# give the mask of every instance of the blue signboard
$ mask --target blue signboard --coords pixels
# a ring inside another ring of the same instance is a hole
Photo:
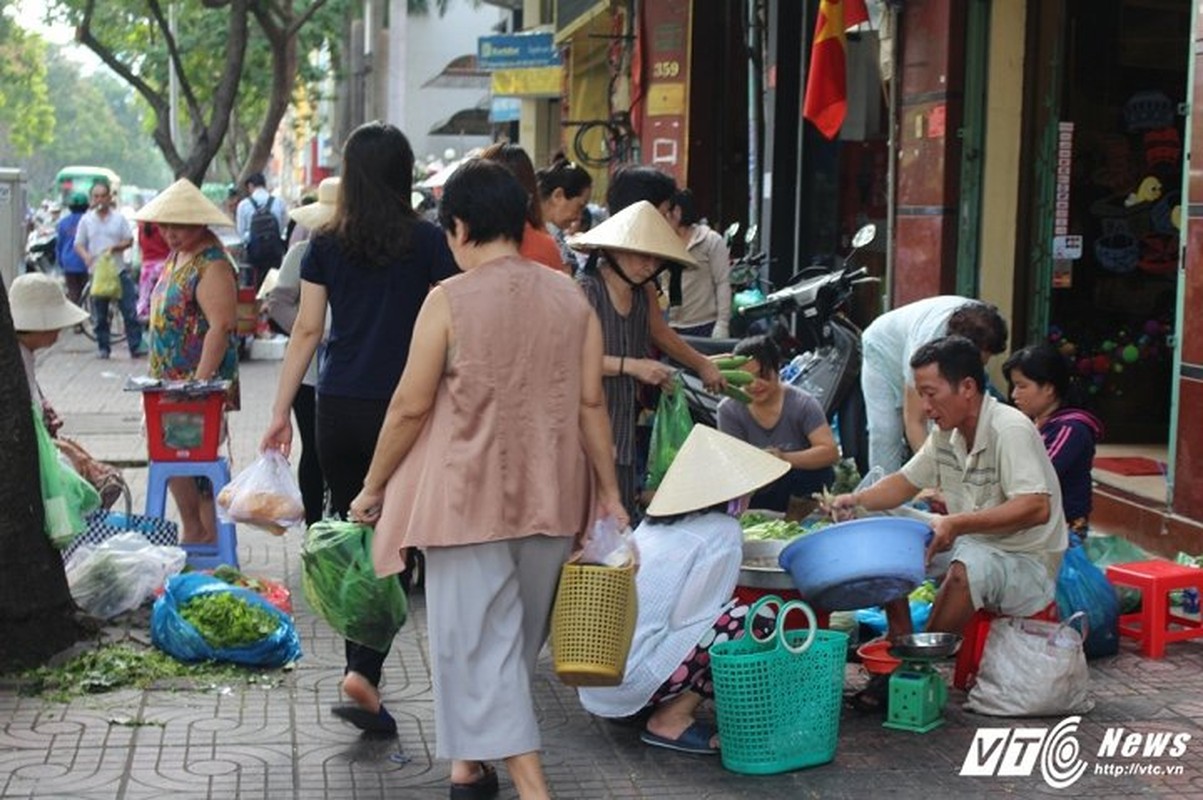
[[[504,123],[520,121],[521,117],[521,97],[498,97],[491,97],[491,104],[489,116],[489,123]]]
[[[491,70],[559,66],[563,64],[561,56],[553,41],[553,34],[549,32],[534,32],[528,33],[484,36],[478,38],[477,67],[483,70]]]

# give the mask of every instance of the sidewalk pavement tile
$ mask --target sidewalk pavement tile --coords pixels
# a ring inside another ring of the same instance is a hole
[[[386,663],[383,695],[400,728],[397,740],[369,741],[331,715],[343,666],[342,641],[308,608],[299,586],[299,530],[278,538],[243,526],[238,533],[243,571],[283,581],[291,590],[305,657],[274,686],[248,685],[214,691],[128,690],[83,698],[64,705],[18,695],[10,688],[0,688],[0,798],[221,800],[239,798],[426,800],[446,796],[449,764],[433,760],[433,718],[423,603],[419,595]],[[581,709],[573,691],[556,681],[545,653],[534,681],[534,696],[544,737],[546,771],[555,796],[572,800],[599,798],[862,798],[881,795],[922,798],[1046,796],[1105,797],[1203,797],[1203,643],[1173,644],[1162,661],[1142,660],[1127,643],[1120,656],[1091,663],[1096,708],[1082,718],[1074,742],[1090,769],[1067,789],[1053,789],[1042,779],[1039,765],[1027,776],[960,777],[959,772],[977,728],[1050,727],[1059,719],[1005,720],[974,716],[960,709],[961,693],[953,691],[943,728],[921,735],[885,730],[876,716],[844,712],[836,760],[828,765],[778,776],[748,777],[724,771],[720,759],[683,756],[641,745],[636,730],[591,717]],[[39,359],[39,383],[73,435],[100,457],[123,463],[139,511],[145,500],[144,442],[140,434],[141,405],[138,395],[121,391],[126,375],[144,372],[146,361],[128,361],[121,352],[105,363],[92,358],[92,343],[73,335]],[[1098,748],[1109,726],[1140,732],[1191,733],[1184,758],[1116,759],[1116,763],[1182,768],[1182,774],[1105,776],[1094,772]],[[279,363],[249,361],[242,364],[243,410],[229,417],[234,472],[251,461],[268,419]],[[135,717],[149,724],[131,727],[109,723],[114,716]],[[502,798],[517,796],[501,769]],[[849,684],[865,680],[858,667],[848,667]]]

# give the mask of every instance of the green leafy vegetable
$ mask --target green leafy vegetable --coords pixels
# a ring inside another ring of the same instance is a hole
[[[909,598],[910,601],[934,602],[937,592],[937,588],[934,582],[930,580],[926,580],[910,593]]]
[[[184,681],[192,688],[202,689],[213,688],[215,684],[255,682],[259,674],[244,669],[214,662],[188,664],[177,661],[159,650],[124,642],[104,646],[83,652],[59,666],[34,668],[19,674],[22,694],[41,695],[52,701],[69,702],[72,698],[130,687],[145,689],[160,681]]]
[[[277,618],[264,608],[252,604],[230,592],[219,592],[195,596],[180,607],[181,616],[198,630],[202,637],[213,647],[221,649],[247,645],[261,640],[273,633],[278,626]]]

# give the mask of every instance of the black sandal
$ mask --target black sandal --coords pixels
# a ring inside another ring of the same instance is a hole
[[[474,781],[467,783],[450,783],[450,800],[492,800],[499,792],[499,785],[497,773],[493,766],[481,761],[482,775]]]

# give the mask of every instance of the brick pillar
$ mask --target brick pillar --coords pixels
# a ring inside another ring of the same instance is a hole
[[[1203,305],[1203,50],[1203,4],[1196,0],[1191,58],[1195,59],[1194,85],[1188,88],[1191,94],[1191,137],[1188,176],[1187,238],[1183,257],[1185,272],[1183,308],[1187,311],[1177,321],[1179,342],[1182,352],[1182,369],[1177,376],[1179,395],[1178,399],[1177,430],[1170,432],[1176,439],[1176,460],[1172,507],[1177,514],[1203,521],[1203,428],[1197,414],[1203,406],[1203,315],[1196,313]]]
[[[892,303],[894,308],[918,299],[955,291],[961,144],[956,132],[961,124],[964,63],[965,13],[962,0],[907,0],[900,16],[899,151],[897,169],[897,203],[895,237],[895,262]]]

